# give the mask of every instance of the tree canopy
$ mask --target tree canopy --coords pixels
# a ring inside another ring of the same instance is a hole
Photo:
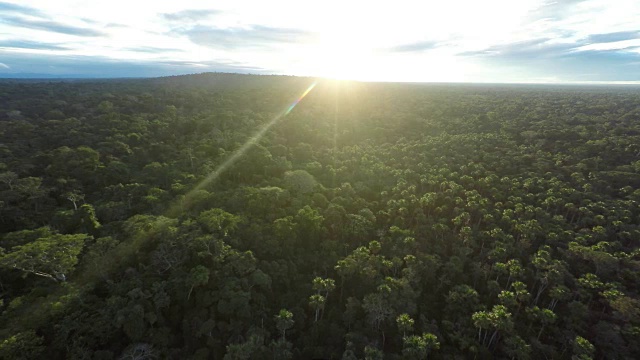
[[[284,117],[277,118],[316,79],[215,73],[153,79],[38,82],[0,81],[0,318],[0,358],[15,359],[143,359],[423,359],[498,358],[521,359],[640,359],[640,93],[637,87],[510,85],[379,84],[319,80],[318,85]]]

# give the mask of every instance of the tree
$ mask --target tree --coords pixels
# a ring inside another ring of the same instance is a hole
[[[292,348],[292,344],[284,339],[282,338],[271,343],[271,348],[273,356],[273,359],[281,360],[285,360],[293,358]]]
[[[304,170],[285,171],[284,178],[285,187],[294,193],[304,194],[312,192],[317,183],[313,176]]]
[[[490,316],[487,311],[480,311],[472,314],[472,320],[476,328],[478,328],[478,340],[484,345],[487,340],[487,335],[490,328],[492,324]]]
[[[151,344],[143,343],[137,343],[129,346],[125,350],[121,355],[119,359],[122,360],[153,360],[158,358],[158,351]]]
[[[78,210],[78,209],[77,203],[84,200],[85,195],[76,190],[75,190],[65,194],[65,198],[70,201],[73,205],[74,206],[74,210]]]
[[[189,299],[192,291],[194,287],[204,285],[209,281],[210,271],[205,266],[199,265],[190,270],[189,276],[187,282],[190,286],[190,289],[188,293],[187,299]]]
[[[448,292],[445,310],[445,315],[453,319],[459,320],[467,322],[470,314],[478,309],[479,295],[477,291],[468,285],[463,284],[461,285],[457,285]]]
[[[532,319],[540,323],[541,326],[537,336],[538,341],[543,331],[546,326],[555,322],[556,318],[556,314],[552,311],[548,309],[541,309],[535,305],[533,308],[527,308],[527,312]]]
[[[252,355],[263,345],[264,339],[261,335],[255,334],[250,335],[248,340],[243,343],[235,344],[230,344],[225,347],[227,352],[222,360],[247,360],[251,359]]]
[[[352,84],[322,82],[284,118],[273,120],[281,106],[310,79],[221,74],[127,81],[0,83],[0,345],[0,358],[116,359],[125,354],[143,358],[151,348],[156,358],[229,359],[399,358],[590,358],[640,359],[640,302],[638,292],[640,260],[640,96],[627,89],[577,91],[489,87],[482,88]],[[58,238],[87,233],[82,250],[55,252],[66,245]],[[288,308],[293,316],[278,317],[280,308]]]
[[[403,337],[406,337],[406,333],[408,332],[412,332],[413,330],[414,321],[407,313],[399,315],[396,319],[396,322],[398,326],[398,328],[403,335]]]
[[[318,316],[320,313],[320,319],[324,313],[324,309],[326,301],[330,292],[335,288],[335,280],[328,278],[324,279],[319,277],[313,279],[313,284],[312,288],[318,292],[310,297],[310,304],[315,311],[315,321],[318,322]]]
[[[319,318],[319,312],[323,310],[325,305],[326,299],[323,295],[315,294],[310,296],[309,300],[309,304],[311,307],[315,312],[315,320],[313,321],[317,322]]]
[[[550,303],[548,307],[549,309],[553,311],[557,305],[559,301],[563,301],[569,298],[570,294],[569,290],[566,286],[562,285],[558,285],[550,289],[549,295],[551,299]]]
[[[76,210],[75,218],[77,219],[78,225],[79,230],[84,233],[97,234],[97,230],[101,227],[101,225],[98,220],[93,206],[88,204],[83,204],[80,208]]]
[[[4,267],[17,269],[29,273],[47,278],[56,282],[66,280],[67,276],[74,268],[78,261],[78,256],[82,251],[85,241],[91,237],[85,234],[64,235],[60,234],[56,234],[49,237],[41,238],[27,244],[13,247],[8,253],[0,257],[0,265]]]
[[[379,330],[382,324],[392,316],[392,310],[390,305],[381,293],[373,293],[365,296],[362,306],[367,314],[368,321],[375,329]]]
[[[317,291],[318,294],[324,294],[325,297],[328,297],[329,293],[334,289],[335,289],[335,281],[332,279],[328,278],[324,279],[320,277],[315,277],[313,281],[313,289]]]
[[[402,352],[404,358],[409,359],[414,359],[419,360],[426,359],[431,351],[434,349],[439,349],[440,344],[436,336],[430,333],[425,333],[420,336],[404,336],[403,341],[404,346]]]
[[[586,339],[580,336],[576,336],[572,344],[573,350],[572,360],[592,360],[595,353],[595,347]]]
[[[32,329],[27,331],[18,333],[9,337],[1,342],[0,343],[0,358],[7,359],[25,360],[41,358],[45,355],[46,349],[44,345],[44,339],[36,334]]]
[[[527,289],[526,285],[522,282],[518,281],[516,281],[512,283],[512,288],[515,292],[515,297],[519,304],[518,308],[529,301],[531,297],[531,295]]]
[[[217,208],[204,211],[198,216],[198,222],[207,230],[221,237],[225,237],[229,235],[229,233],[235,230],[241,221],[241,218],[225,211]]]
[[[365,360],[382,360],[384,357],[384,353],[380,350],[373,346],[367,345],[364,349]]]
[[[514,335],[507,338],[504,342],[505,350],[505,354],[512,359],[522,360],[526,360],[530,359],[531,353],[531,345],[527,344],[519,335]]]
[[[0,183],[4,183],[11,190],[13,190],[15,182],[18,178],[17,174],[11,171],[5,171],[1,173],[0,174]]]
[[[279,313],[274,317],[276,324],[276,328],[280,331],[282,336],[282,340],[285,341],[286,339],[286,330],[290,329],[294,325],[293,315],[291,312],[285,309],[281,309]]]
[[[481,341],[488,349],[497,340],[500,333],[508,333],[513,327],[512,315],[504,305],[495,305],[491,312],[482,311],[474,313],[472,317],[474,324],[479,330],[479,340],[481,337],[483,328],[486,331]],[[490,338],[486,340],[489,328],[494,330]]]
[[[40,208],[41,200],[47,194],[48,190],[42,186],[42,178],[36,177],[25,177],[17,180],[15,184],[14,189],[24,198],[30,203],[33,204],[34,213],[38,213]]]

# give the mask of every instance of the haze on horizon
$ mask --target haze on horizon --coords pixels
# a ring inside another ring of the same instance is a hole
[[[238,0],[231,2],[188,0],[178,2],[92,1],[61,0],[55,1],[0,1],[0,77],[147,77],[198,73],[207,71],[315,76],[368,81],[505,82],[561,83],[566,82],[640,82],[640,3],[636,0],[549,0],[427,1],[333,1],[311,2]]]

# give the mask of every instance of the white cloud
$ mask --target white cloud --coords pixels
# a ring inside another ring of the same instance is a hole
[[[596,43],[583,46],[576,49],[576,50],[581,51],[585,51],[594,50],[598,51],[615,50],[621,50],[633,48],[640,48],[640,39],[631,39],[633,40],[618,41],[614,42]]]
[[[196,64],[231,62],[240,66],[262,68],[277,73],[300,75],[330,75],[374,80],[459,81],[502,81],[525,78],[556,78],[558,74],[540,74],[519,64],[512,64],[513,76],[487,62],[457,55],[545,39],[554,42],[575,44],[576,51],[617,51],[636,42],[600,44],[584,42],[590,35],[640,30],[640,2],[636,0],[501,0],[395,1],[329,0],[302,3],[294,0],[239,0],[224,2],[205,0],[184,0],[179,2],[114,0],[108,2],[95,0],[63,0],[44,2],[40,0],[9,0],[17,7],[31,7],[36,11],[12,16],[30,21],[31,27],[19,27],[20,21],[0,22],[0,41],[23,42],[27,41],[64,45],[64,48],[21,49],[13,48],[9,51],[43,55],[105,57],[127,61],[162,62],[171,61]],[[314,34],[303,41],[287,41],[287,34],[294,36],[298,34]],[[45,20],[55,24],[60,31],[47,31],[42,25]],[[205,38],[193,36],[193,29],[209,29]],[[104,36],[76,36],[73,29]]]

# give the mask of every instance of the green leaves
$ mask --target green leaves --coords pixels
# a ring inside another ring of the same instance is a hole
[[[396,319],[396,323],[398,327],[399,331],[403,333],[403,337],[404,335],[405,337],[407,332],[412,332],[413,330],[414,321],[407,313],[399,315]]]
[[[44,356],[46,349],[44,345],[44,339],[36,334],[34,330],[30,330],[13,335],[0,342],[0,358],[5,359],[26,360],[42,358]]]
[[[228,236],[230,232],[234,231],[241,221],[241,218],[225,211],[217,208],[201,212],[198,218],[198,222],[207,230],[221,237]]]
[[[56,234],[43,238],[39,238],[32,242],[23,245],[15,246],[0,258],[0,265],[4,267],[16,269],[39,276],[45,277],[55,281],[65,281],[67,277],[73,270],[78,261],[78,256],[82,250],[86,240],[90,238],[88,235],[82,234],[66,235]]]
[[[488,347],[490,347],[499,332],[507,332],[512,330],[514,324],[512,319],[512,315],[504,305],[495,305],[491,312],[483,311],[476,312],[472,316],[472,320],[475,326],[479,329],[478,336],[479,341],[480,341]],[[494,330],[493,335],[489,338],[487,338],[489,328]],[[484,329],[484,337],[482,334]]]
[[[274,316],[274,320],[276,324],[276,328],[281,332],[282,336],[282,340],[286,340],[286,330],[290,329],[294,325],[293,315],[291,312],[285,309],[281,309],[278,314]]]
[[[284,183],[286,188],[296,194],[304,194],[312,192],[317,183],[314,177],[305,170],[294,170],[285,172],[284,177]]]
[[[574,340],[572,345],[573,351],[572,360],[591,360],[595,354],[595,347],[586,339],[580,336],[576,336]]]
[[[0,358],[113,358],[146,355],[161,358],[221,358],[226,349],[227,359],[310,358],[425,359],[441,342],[442,358],[639,358],[640,303],[638,297],[640,166],[639,99],[636,92],[609,88],[605,91],[528,88],[417,86],[355,84],[336,93],[321,84],[290,115],[265,132],[259,143],[250,137],[271,121],[281,105],[306,79],[220,75],[119,82],[0,83],[0,118],[0,227],[9,234],[0,234]],[[206,187],[202,182],[248,141],[254,146]]]
[[[440,348],[440,343],[435,335],[429,333],[425,333],[420,336],[405,336],[403,339],[403,348],[402,353],[405,359],[414,359],[419,360],[426,359],[429,353],[433,350]]]
[[[315,312],[315,322],[317,322],[319,318],[319,313],[324,309],[326,301],[326,298],[321,295],[315,294],[310,296],[309,301],[309,305]]]
[[[313,286],[311,287],[319,293],[317,294],[324,293],[326,297],[335,287],[335,281],[332,279],[328,278],[324,279],[319,277],[315,277],[313,281]]]
[[[190,295],[194,287],[205,285],[209,281],[210,271],[205,266],[199,265],[189,271],[189,276],[187,279],[188,284],[190,285],[190,289],[187,298],[188,300],[190,297]]]

